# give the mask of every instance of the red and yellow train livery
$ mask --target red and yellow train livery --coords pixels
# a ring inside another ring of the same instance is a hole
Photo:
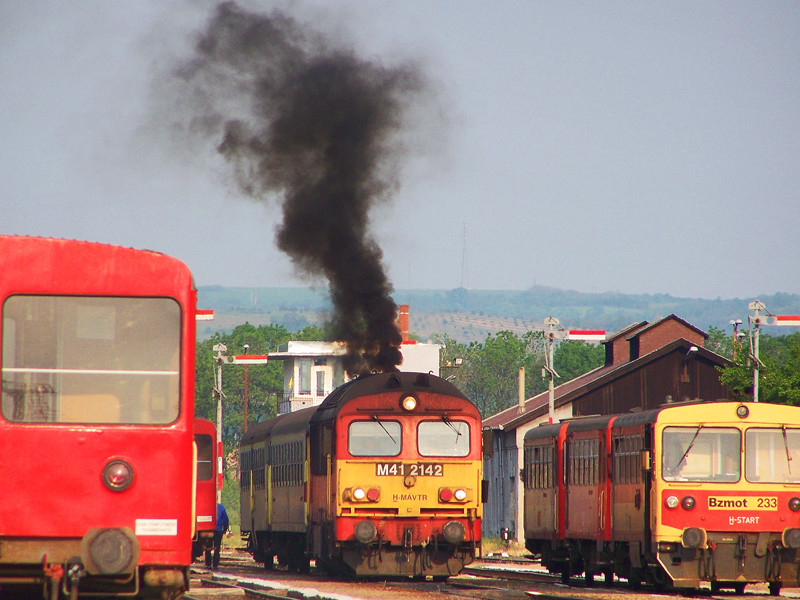
[[[615,416],[581,419],[531,430],[525,436],[525,519],[526,547],[541,555],[543,564],[566,580],[582,571],[588,584],[600,572],[610,581],[614,574],[627,579],[634,588],[644,581],[662,587],[696,588],[706,581],[713,591],[729,587],[740,593],[748,583],[767,583],[772,594],[778,594],[782,586],[800,587],[800,407],[761,403],[711,402],[665,406],[657,409]]]
[[[271,567],[274,557],[293,568],[307,569],[311,558],[329,571],[361,576],[449,577],[473,560],[480,552],[483,491],[481,419],[477,408],[452,384],[435,376],[421,373],[393,372],[360,377],[337,388],[318,406],[282,415],[253,427],[241,443],[242,485],[241,490],[242,530],[249,535],[249,546],[256,559]]]

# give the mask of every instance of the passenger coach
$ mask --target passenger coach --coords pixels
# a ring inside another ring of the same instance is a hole
[[[800,407],[759,403],[714,402],[666,406],[637,413],[577,420],[531,430],[525,435],[525,521],[526,547],[542,556],[542,563],[565,580],[582,571],[588,585],[601,572],[609,582],[614,574],[627,579],[634,588],[644,581],[662,587],[696,588],[706,581],[713,591],[729,587],[740,594],[748,583],[767,583],[771,593],[777,595],[783,585],[797,587],[800,580]]]
[[[2,308],[2,399],[0,421],[0,480],[6,483],[0,508],[0,582],[4,595],[18,585],[47,598],[97,596],[154,596],[176,599],[187,587],[194,523],[193,386],[196,294],[188,268],[177,260],[158,253],[94,243],[29,237],[0,236],[0,301]]]
[[[274,558],[292,568],[307,570],[311,558],[329,571],[362,576],[446,577],[456,574],[479,554],[483,497],[481,420],[477,408],[452,384],[431,374],[395,372],[360,377],[337,388],[320,405],[276,417],[253,427],[241,442],[241,487],[242,531],[249,536],[249,547],[255,558],[271,568]]]

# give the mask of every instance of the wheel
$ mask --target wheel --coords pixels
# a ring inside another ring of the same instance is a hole
[[[781,582],[770,582],[769,585],[769,591],[770,595],[775,596],[776,596],[780,595],[780,591],[782,586]]]
[[[590,571],[588,570],[584,572],[584,576],[585,586],[588,587],[592,587],[594,584],[594,574]]]
[[[628,587],[632,590],[639,590],[641,586],[642,580],[642,574],[641,569],[637,568],[631,568],[628,578]]]
[[[607,587],[611,587],[613,586],[614,578],[614,574],[613,570],[609,569],[603,572],[604,578],[604,585]]]

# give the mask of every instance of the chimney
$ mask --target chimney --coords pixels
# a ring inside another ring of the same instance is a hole
[[[398,321],[398,327],[400,331],[402,338],[402,342],[406,342],[409,341],[409,304],[399,304]]]

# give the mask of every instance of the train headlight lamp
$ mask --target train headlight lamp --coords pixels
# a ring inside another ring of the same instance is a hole
[[[413,395],[407,395],[402,397],[400,402],[402,409],[408,412],[414,411],[417,407],[418,401]]]
[[[355,488],[352,492],[352,497],[356,500],[364,500],[366,497],[366,491],[362,488]]]
[[[685,496],[681,501],[681,505],[683,509],[687,510],[691,510],[695,507],[696,503],[695,499],[691,496]]]
[[[453,497],[458,501],[465,501],[467,497],[467,492],[463,489],[456,489],[453,494]]]
[[[796,497],[792,497],[788,502],[788,506],[791,511],[795,512],[800,511],[800,498]]]
[[[736,416],[742,419],[747,418],[749,414],[749,410],[747,406],[743,404],[739,404],[736,409]]]
[[[126,462],[122,460],[112,460],[107,464],[103,470],[102,479],[107,488],[113,491],[118,492],[125,490],[133,483],[134,476],[132,467]]]
[[[668,508],[673,509],[677,507],[679,503],[677,496],[670,496],[666,498],[665,503]]]

